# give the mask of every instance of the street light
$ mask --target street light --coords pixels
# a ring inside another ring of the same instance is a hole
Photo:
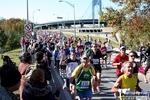
[[[33,32],[34,30],[34,14],[36,11],[40,11],[40,9],[35,9],[37,10],[33,11]]]
[[[27,17],[26,24],[28,24],[29,20],[28,8],[28,0],[27,1]]]
[[[74,36],[76,39],[76,33],[75,20],[75,5],[67,1],[59,0],[59,2],[65,2],[69,4],[69,5],[73,7],[74,15]]]

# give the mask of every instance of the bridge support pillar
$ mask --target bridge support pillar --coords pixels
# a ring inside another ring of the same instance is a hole
[[[81,23],[80,26],[82,29],[84,27],[84,23]]]

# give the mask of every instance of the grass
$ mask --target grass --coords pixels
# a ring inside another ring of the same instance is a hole
[[[12,61],[16,63],[17,67],[19,65],[20,61],[18,57],[20,53],[21,54],[22,53],[21,48],[13,50],[3,53],[2,55],[6,55],[10,57]],[[3,64],[3,60],[1,58],[0,60],[0,66],[4,65]]]

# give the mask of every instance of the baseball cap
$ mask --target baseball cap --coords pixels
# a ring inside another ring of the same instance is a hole
[[[120,50],[125,49],[126,49],[126,46],[122,46],[121,45]]]

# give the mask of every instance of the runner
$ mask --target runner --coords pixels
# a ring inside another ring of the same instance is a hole
[[[121,71],[122,64],[126,61],[128,61],[128,56],[126,54],[126,48],[127,47],[124,46],[120,47],[120,53],[117,55],[115,57],[112,62],[112,66],[117,66],[116,71],[116,78],[120,77],[123,73]]]
[[[59,54],[58,52],[58,55],[60,59],[59,65],[60,67],[59,72],[60,70],[60,74],[62,77],[63,78],[67,77],[65,76],[66,70],[66,65],[65,61],[67,58],[66,54],[62,45],[60,48]]]
[[[141,69],[142,66],[140,62],[136,62],[135,59],[136,58],[138,58],[138,56],[136,52],[134,51],[130,51],[128,57],[129,55],[129,61],[133,63],[133,73],[138,79],[138,74],[139,70],[142,70],[143,69],[143,72],[144,72],[144,69],[142,68]],[[148,81],[145,74],[143,73],[142,73],[144,75],[144,79],[145,83],[148,83]]]
[[[113,46],[112,48],[111,40],[109,39],[106,45],[107,49],[106,48],[107,52],[106,50],[107,55],[108,63],[109,65],[111,61],[112,50]]]
[[[105,64],[106,69],[107,67],[107,52],[106,54],[107,49],[105,45],[106,42],[104,42],[100,49],[100,50],[102,54],[102,68]]]
[[[100,59],[102,56],[101,52],[98,48],[97,50],[97,44],[93,44],[91,50],[93,51],[89,54],[90,56],[90,62],[91,64],[94,68],[96,72],[96,79],[92,80],[95,81],[99,82],[98,83],[96,90],[97,88],[97,91],[94,90],[94,84],[92,90],[94,92],[100,92],[100,88],[101,78],[101,68]]]
[[[74,85],[73,82],[74,78],[76,80],[75,83],[76,84],[77,96],[79,96],[80,100],[84,100],[85,97],[87,100],[92,100],[92,88],[93,80],[91,83],[92,75],[95,79],[95,72],[94,67],[93,67],[89,64],[88,64],[90,60],[89,59],[89,58],[86,53],[84,53],[81,59],[81,63],[78,67],[77,66],[73,72],[71,77],[70,78],[70,90],[72,90]]]
[[[116,93],[120,92],[118,93],[129,94],[127,93],[138,91],[144,93],[142,94],[149,93],[145,90],[143,90],[139,87],[138,82],[138,80],[136,76],[132,74],[134,73],[132,73],[133,71],[133,63],[129,61],[125,61],[127,62],[124,62],[123,66],[124,70],[124,74],[119,77],[116,81],[111,90],[112,92]]]
[[[66,70],[66,77],[67,75],[66,80],[66,84],[68,88],[68,91],[71,92],[72,96],[72,99],[75,100],[76,94],[75,81],[74,79],[72,85],[73,83],[72,88],[72,90],[69,89],[69,80],[71,76],[71,75],[74,70],[79,64],[78,62],[80,62],[76,59],[76,55],[75,52],[71,52],[70,57],[70,58],[66,60],[66,67],[67,65]]]

